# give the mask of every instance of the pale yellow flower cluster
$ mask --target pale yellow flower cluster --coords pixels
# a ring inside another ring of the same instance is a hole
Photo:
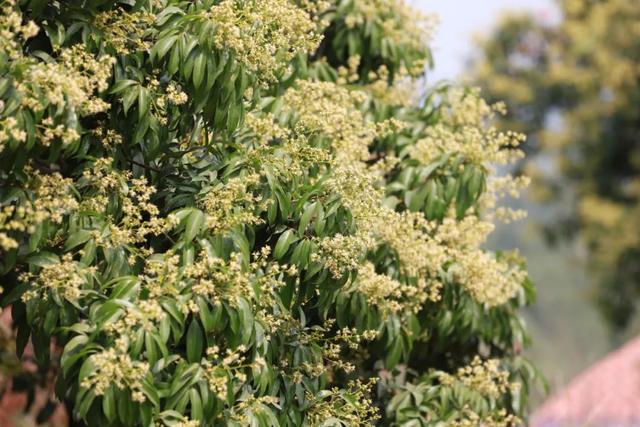
[[[125,55],[135,51],[147,50],[151,47],[149,41],[144,39],[145,33],[155,20],[155,16],[151,13],[144,11],[128,12],[121,8],[114,9],[99,13],[95,18],[93,22],[96,28],[102,32],[105,42],[112,46],[115,50],[117,54]]]
[[[114,148],[122,144],[123,140],[122,136],[115,131],[111,129],[98,128],[92,131],[92,134],[96,136],[100,140],[104,148],[110,149]]]
[[[18,124],[17,120],[14,117],[10,116],[0,121],[0,152],[2,152],[6,143],[11,139],[20,142],[25,142],[27,138],[27,134]],[[0,100],[0,112],[2,112],[4,106],[4,102]]]
[[[150,106],[151,111],[155,112],[158,120],[160,124],[165,125],[168,123],[168,114],[167,107],[171,105],[178,106],[185,104],[189,99],[188,95],[173,81],[168,84],[163,92],[160,86],[160,81],[156,78],[149,78],[147,82],[145,89],[152,93],[155,98],[155,102],[152,102]]]
[[[421,50],[429,44],[437,19],[436,15],[428,15],[421,13],[402,0],[351,0],[344,2],[340,2],[340,8],[346,10],[345,25],[349,28],[354,28],[358,26],[365,26],[366,22],[371,22],[375,25],[379,25],[382,31],[382,37],[389,40],[395,45],[402,46],[408,50]],[[413,70],[414,75],[422,73],[423,68]]]
[[[81,381],[81,387],[92,390],[98,396],[103,395],[110,386],[114,386],[119,389],[128,389],[132,391],[132,400],[139,402],[143,402],[147,399],[142,390],[142,386],[141,382],[144,378],[149,370],[149,365],[145,362],[133,361],[127,353],[120,352],[114,348],[110,348],[90,356],[89,360],[94,369]]]
[[[486,126],[486,122],[494,117],[495,113],[503,113],[505,107],[501,104],[489,105],[481,98],[477,89],[467,91],[456,89],[449,92],[443,100],[443,117],[442,121],[426,129],[424,138],[418,141],[410,150],[410,156],[423,164],[428,165],[444,154],[454,154],[462,156],[466,161],[481,166],[485,166],[489,164],[505,164],[513,162],[522,158],[524,154],[518,147],[524,140],[524,135],[510,131],[503,132],[492,126]]]
[[[0,211],[0,249],[6,251],[18,247],[18,242],[9,235],[13,232],[25,232],[31,234],[35,232],[35,227],[42,222],[49,220],[56,223],[61,223],[64,216],[78,209],[78,203],[71,193],[72,180],[62,177],[59,173],[43,174],[28,167],[27,172],[30,177],[31,190],[33,194],[33,200],[17,205],[4,206]]]
[[[367,297],[367,301],[371,304],[386,308],[394,312],[400,311],[404,306],[398,300],[402,299],[403,295],[402,290],[402,284],[386,275],[376,273],[374,264],[366,262],[358,267],[358,277],[355,283],[357,291],[363,294]]]
[[[27,302],[36,298],[41,298],[46,300],[51,296],[59,305],[63,299],[73,303],[78,303],[81,296],[83,287],[89,282],[89,276],[95,274],[97,270],[95,267],[87,267],[74,261],[71,254],[65,254],[59,262],[43,266],[37,275],[23,274],[20,280],[30,282],[30,288],[22,295],[22,301]]]
[[[399,213],[383,207],[374,231],[381,241],[389,245],[397,254],[404,272],[407,276],[416,277],[428,274],[435,275],[446,260],[445,247],[435,240],[431,235],[435,229],[436,223],[427,221],[422,213],[406,211]]]
[[[383,63],[376,71],[370,71],[367,77],[368,83],[364,88],[371,94],[373,98],[385,104],[392,106],[397,106],[410,105],[420,91],[417,86],[417,82],[414,76],[420,72],[412,74],[402,67],[394,76],[393,83],[389,83],[389,71]],[[420,69],[424,69],[424,64],[420,63],[414,67]]]
[[[325,257],[324,263],[335,278],[339,278],[347,272],[358,269],[363,258],[366,252],[373,244],[373,239],[365,235],[360,234],[347,236],[341,234],[337,234],[331,237],[319,240],[318,244],[321,251]]]
[[[341,390],[336,387],[326,391],[317,398],[309,393],[305,394],[311,405],[307,410],[307,423],[311,426],[320,426],[327,420],[333,419],[340,420],[341,424],[353,427],[365,427],[373,425],[380,417],[378,408],[370,398],[371,390],[376,383],[376,379],[370,379],[368,383],[364,383],[359,380],[351,381],[347,385],[346,390]]]
[[[105,326],[105,330],[121,337],[127,336],[133,338],[140,328],[148,332],[152,332],[162,319],[166,318],[166,315],[157,299],[149,299],[147,300],[139,300],[127,308],[119,319]]]
[[[220,400],[226,401],[227,397],[227,391],[230,386],[229,373],[234,377],[232,381],[241,384],[246,383],[247,377],[243,371],[248,368],[262,369],[261,361],[252,363],[246,363],[246,356],[243,354],[248,350],[244,345],[240,345],[235,350],[227,349],[224,355],[220,354],[220,350],[216,345],[207,349],[207,358],[201,362],[204,376],[206,379],[210,388]]]
[[[17,10],[15,0],[3,0],[0,12],[0,54],[6,55],[14,61],[22,56],[22,46],[23,42],[35,36],[39,32],[39,28],[32,20],[23,25],[22,15]]]
[[[452,256],[461,251],[473,250],[484,244],[489,234],[493,231],[495,227],[493,223],[483,220],[474,215],[470,215],[458,220],[451,216],[445,217],[438,226],[434,237],[437,241],[447,247],[448,255]]]
[[[215,44],[218,49],[231,50],[239,62],[262,79],[271,82],[275,77],[275,73],[282,69],[298,52],[313,52],[321,38],[316,32],[316,25],[306,11],[287,0],[256,0],[248,2],[237,0],[224,0],[203,13],[203,17],[211,21],[215,26]]]
[[[457,371],[456,378],[466,386],[486,396],[493,397],[498,397],[509,390],[510,385],[508,381],[508,372],[500,369],[499,360],[495,359],[491,359],[483,361],[477,355],[469,365],[461,368]]]
[[[527,276],[526,271],[516,265],[511,265],[507,262],[498,259],[491,253],[478,249],[477,250],[460,253],[451,269],[455,280],[463,286],[476,300],[489,306],[503,305],[517,293]]]
[[[185,267],[184,277],[193,282],[192,288],[193,294],[205,297],[215,305],[220,304],[222,299],[234,301],[241,297],[250,298],[254,295],[253,283],[251,274],[245,271],[238,254],[232,254],[230,261],[228,262],[220,258],[210,256],[206,251],[202,251],[198,261]]]
[[[369,157],[368,146],[376,136],[376,125],[366,122],[361,112],[356,107],[366,100],[366,94],[360,91],[350,91],[331,82],[322,82],[300,81],[297,87],[286,92],[284,98],[285,111],[295,112],[298,118],[295,127],[296,131],[311,135],[318,135],[328,139],[333,145],[335,159],[334,163],[348,162],[356,159],[364,162]]]
[[[106,90],[111,75],[114,59],[105,55],[97,58],[85,51],[81,45],[60,49],[58,57],[48,62],[34,60],[34,58],[23,55],[21,44],[27,39],[36,35],[40,29],[32,22],[22,25],[22,17],[15,7],[15,1],[4,1],[0,21],[0,53],[11,58],[10,65],[20,72],[14,72],[13,84],[20,98],[21,106],[38,114],[51,106],[56,107],[61,111],[65,106],[79,115],[90,115],[106,111],[110,105],[99,98],[96,93]],[[44,115],[40,122],[35,123],[35,138],[43,145],[49,145],[54,138],[60,138],[65,145],[77,140],[80,136],[76,130],[58,122],[48,115]],[[26,129],[21,129],[13,117],[0,120],[0,152],[10,139],[24,143],[27,138]],[[0,100],[0,113],[5,107]]]
[[[251,136],[249,144],[245,147],[247,160],[249,164],[255,165],[255,172],[263,175],[267,171],[278,177],[289,178],[300,176],[306,172],[311,165],[327,165],[332,157],[328,151],[318,147],[314,147],[306,136],[279,125],[273,114],[269,113],[260,115],[255,112],[246,116],[245,125]]]
[[[448,216],[438,225],[432,237],[442,250],[444,259],[453,263],[449,268],[453,278],[469,292],[478,302],[491,306],[503,304],[516,295],[527,275],[515,258],[504,257],[500,259],[490,252],[480,248],[494,228],[493,224],[471,214],[460,221]]]
[[[511,208],[502,206],[498,206],[499,199],[508,196],[512,198],[518,198],[523,190],[530,186],[531,180],[530,176],[520,176],[505,175],[501,176],[491,176],[487,182],[487,188],[479,200],[478,203],[486,218],[491,219],[495,217],[496,219],[506,223],[525,218],[527,214],[524,210]]]
[[[157,206],[150,201],[156,189],[148,184],[146,178],[133,178],[130,172],[121,172],[112,168],[112,159],[104,158],[95,161],[93,168],[84,170],[82,178],[82,182],[93,194],[83,201],[81,208],[103,214],[108,221],[108,227],[94,233],[96,240],[102,244],[109,246],[131,245],[145,241],[148,234],[158,234],[167,231],[175,225],[174,218],[160,218]],[[116,194],[119,198],[121,214],[119,219],[106,215],[109,204],[109,199]]]
[[[36,130],[39,138],[39,142],[44,146],[48,147],[55,139],[60,139],[65,146],[81,138],[75,128],[70,128],[62,124],[55,125],[54,121],[50,116],[41,121],[40,125],[37,126]]]
[[[382,64],[377,70],[368,72],[366,76],[367,84],[360,87],[369,93],[373,99],[386,105],[393,106],[410,105],[415,95],[418,91],[416,87],[416,78],[403,67],[395,73],[392,84],[390,81],[389,71],[386,65]],[[358,70],[361,59],[359,55],[349,56],[347,62],[347,66],[339,66],[337,70],[338,74],[337,84],[342,85],[357,83],[360,79]],[[420,63],[417,68],[424,68],[424,64]]]
[[[336,83],[340,85],[345,85],[349,83],[354,83],[358,81],[360,77],[358,71],[361,59],[360,55],[353,55],[348,58],[347,63],[347,67],[343,66],[339,66],[337,70],[338,76]]]
[[[32,224],[36,224],[48,219],[56,223],[61,223],[63,215],[70,213],[78,208],[78,204],[74,197],[70,194],[70,189],[72,185],[72,179],[62,177],[59,173],[55,172],[51,174],[43,174],[35,170],[31,172],[32,178],[30,182],[35,185],[34,192],[34,199],[32,209],[26,209],[27,217]],[[27,229],[30,233],[32,230]]]
[[[446,387],[453,387],[462,386],[474,391],[484,397],[493,400],[498,399],[513,390],[517,389],[517,383],[510,383],[508,371],[502,370],[498,359],[481,360],[479,356],[475,356],[469,365],[459,368],[454,376],[443,372],[438,373],[440,384]],[[475,427],[479,426],[504,427],[520,425],[520,420],[503,409],[492,411],[488,414],[480,415],[469,407],[465,405],[455,419],[451,419],[447,424],[458,427]]]
[[[179,256],[170,251],[163,254],[153,254],[145,260],[145,266],[143,272],[139,277],[145,289],[148,290],[150,298],[155,299],[165,296],[176,298],[182,290],[181,271],[179,267],[180,261]],[[179,305],[184,312],[188,312],[188,308]]]
[[[220,183],[209,191],[201,203],[207,215],[206,222],[208,228],[215,234],[223,233],[228,231],[237,226],[244,224],[258,224],[263,221],[256,213],[260,208],[263,203],[260,197],[253,194],[250,189],[258,184],[260,180],[260,175],[256,174],[246,176],[231,178],[225,183]]]
[[[447,425],[451,427],[476,427],[480,426],[485,427],[514,427],[522,425],[522,420],[512,414],[508,414],[506,410],[502,409],[491,415],[484,417],[482,417],[468,407],[467,408],[463,408],[462,413],[457,419],[448,421]]]
[[[176,105],[181,105],[185,104],[188,100],[187,94],[177,87],[174,83],[170,83],[167,87],[166,92],[166,96],[167,100]]]
[[[320,241],[320,248],[324,250],[326,258],[325,263],[336,278],[350,270],[358,270],[358,278],[352,288],[366,295],[369,302],[380,307],[384,311],[396,312],[405,309],[417,311],[427,299],[437,300],[441,283],[434,279],[442,265],[446,260],[446,248],[428,235],[421,225],[428,224],[420,214],[399,213],[381,207],[378,211],[379,216],[375,218],[377,226],[367,233],[359,233],[353,236],[346,236],[339,235]],[[367,250],[373,249],[380,244],[388,244],[397,254],[406,277],[402,283],[384,274],[375,273],[372,264],[360,261]]]
[[[51,105],[59,107],[64,105],[77,110],[80,115],[90,115],[105,111],[110,108],[109,104],[95,96],[95,92],[102,92],[108,88],[108,80],[111,76],[114,58],[104,55],[96,59],[80,45],[76,45],[69,48],[62,48],[58,61],[49,63],[39,62],[30,65],[25,74],[25,79],[17,84],[17,90],[22,94],[22,105],[34,111],[40,111]]]

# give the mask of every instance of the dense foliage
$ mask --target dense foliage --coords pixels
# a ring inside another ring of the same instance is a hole
[[[264,0],[17,1],[4,0],[0,25],[0,272],[4,289],[1,305],[12,308],[18,355],[30,341],[41,369],[60,366],[55,390],[77,421],[92,425],[155,425],[356,426],[360,425],[509,426],[525,415],[528,387],[536,372],[519,353],[528,340],[517,308],[532,301],[534,291],[517,253],[492,253],[481,248],[496,218],[512,219],[522,215],[496,205],[501,194],[518,192],[527,179],[495,175],[492,165],[520,159],[521,134],[499,131],[488,123],[504,107],[483,102],[477,91],[439,86],[414,99],[430,53],[427,46],[431,22],[397,0],[350,0],[331,2]]]
[[[551,227],[552,235],[578,233],[588,246],[592,265],[602,278],[597,297],[600,307],[615,329],[624,329],[634,316],[640,295],[640,139],[640,27],[640,7],[635,0],[613,0],[601,1],[565,0],[558,3],[562,13],[562,21],[557,25],[549,25],[527,15],[507,17],[482,44],[482,55],[475,65],[476,79],[490,97],[505,100],[510,113],[506,118],[508,125],[530,135],[531,148],[544,154],[530,170],[540,177],[542,196],[570,200],[575,197],[573,207]]]

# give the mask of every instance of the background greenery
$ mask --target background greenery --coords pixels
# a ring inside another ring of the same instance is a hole
[[[506,100],[510,113],[504,123],[528,133],[529,137],[525,147],[531,154],[525,168],[534,178],[531,217],[544,227],[546,239],[555,250],[543,245],[528,254],[536,268],[532,275],[536,279],[560,270],[559,280],[538,280],[543,287],[541,303],[533,309],[532,328],[544,327],[537,335],[564,349],[534,356],[545,365],[545,372],[559,371],[568,377],[575,373],[574,358],[557,357],[557,362],[543,362],[550,355],[570,354],[567,342],[584,356],[578,357],[585,365],[638,332],[636,310],[639,279],[636,273],[638,240],[638,57],[637,16],[640,11],[637,4],[631,1],[557,1],[561,17],[557,24],[544,21],[530,14],[512,14],[501,20],[492,33],[479,42],[480,50],[472,67],[473,80],[482,86],[489,98]],[[545,327],[545,314],[558,309],[556,327]],[[554,250],[558,257],[569,253],[559,264],[545,261],[547,250]],[[585,300],[599,308],[601,318],[594,317],[589,308],[579,304]],[[564,329],[568,331],[564,339],[552,340]],[[532,233],[526,239],[538,240]],[[605,331],[598,322],[605,320]]]

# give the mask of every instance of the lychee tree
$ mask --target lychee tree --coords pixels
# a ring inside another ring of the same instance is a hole
[[[2,305],[12,310],[18,356],[30,342],[40,368],[57,367],[56,395],[67,406],[74,422],[90,425],[248,425],[263,426],[451,425],[515,425],[526,413],[526,398],[536,370],[519,354],[529,340],[517,310],[535,298],[522,261],[514,252],[490,252],[482,246],[495,221],[522,216],[496,204],[502,193],[518,191],[527,179],[496,175],[493,166],[519,160],[522,135],[498,130],[489,123],[504,107],[483,101],[477,90],[444,86],[422,89],[422,78],[431,61],[428,43],[433,20],[395,0],[326,2],[274,0],[171,1],[3,1],[0,22],[0,264],[3,288]]]

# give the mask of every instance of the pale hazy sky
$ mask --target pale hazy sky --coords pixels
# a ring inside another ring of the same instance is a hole
[[[501,13],[508,11],[531,11],[541,19],[546,20],[557,20],[557,13],[553,0],[409,0],[410,3],[426,12],[439,14],[440,23],[436,31],[432,44],[436,65],[429,78],[429,83],[441,79],[453,79],[463,70],[465,61],[471,53],[473,35],[479,33],[487,33]]]

